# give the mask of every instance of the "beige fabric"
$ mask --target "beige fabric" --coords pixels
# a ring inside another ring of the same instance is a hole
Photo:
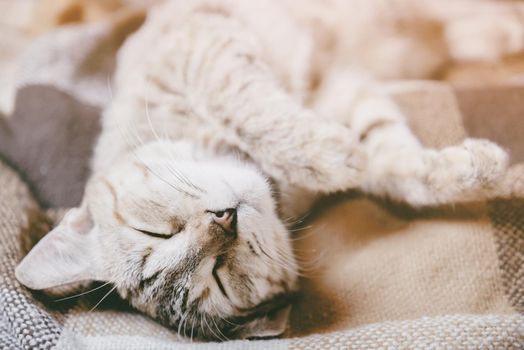
[[[497,265],[492,263],[498,260],[493,235],[488,219],[483,215],[466,217],[458,215],[454,218],[444,215],[437,217],[418,215],[414,218],[399,217],[368,199],[353,199],[336,205],[312,223],[313,227],[304,240],[299,240],[297,245],[300,252],[308,252],[312,261],[317,254],[319,263],[306,275],[311,276],[305,283],[304,298],[293,311],[292,322],[298,334],[330,330],[341,330],[369,323],[459,313],[494,313],[503,314],[515,312],[504,293],[501,274]],[[317,310],[329,310],[327,317]]]
[[[522,319],[520,316],[493,316],[451,315],[442,317],[427,318],[411,321],[386,322],[356,329],[351,331],[330,333],[330,334],[315,335],[290,341],[290,349],[412,349],[522,349],[524,342]]]
[[[522,198],[514,199],[500,199],[491,203],[490,215],[494,223],[495,231],[496,248],[499,260],[499,266],[502,272],[502,276],[503,286],[510,302],[518,312],[524,313],[524,284],[523,280],[524,258],[524,215],[524,201]]]
[[[149,349],[164,350],[205,349],[309,349],[378,349],[454,349],[458,348],[471,349],[520,349],[523,342],[522,321],[518,316],[509,316],[505,317],[497,316],[453,315],[444,317],[426,318],[412,321],[388,322],[366,326],[349,331],[314,335],[286,340],[272,340],[251,342],[241,341],[236,341],[219,344],[178,344],[157,338],[137,336],[132,337],[110,336],[91,337],[81,338],[64,335],[58,344],[57,349],[74,349],[84,347],[91,349],[110,350],[122,349],[129,350]]]
[[[439,82],[427,81],[407,81],[390,83],[385,87],[386,91],[391,94],[403,112],[409,116],[408,120],[411,128],[423,143],[428,147],[441,148],[445,146],[458,143],[465,138],[466,133],[462,124],[462,117],[458,109],[457,101],[455,95],[451,86]]]
[[[110,297],[92,312],[88,312],[108,291],[102,290],[65,302],[54,302],[29,293],[14,280],[13,269],[28,242],[28,227],[32,233],[45,232],[47,220],[32,199],[25,185],[7,166],[0,163],[0,349],[48,349],[56,344],[59,349],[178,349],[184,348],[313,349],[349,348],[360,349],[492,348],[499,349],[524,349],[524,222],[524,164],[517,160],[496,190],[497,200],[483,203],[417,210],[352,193],[324,200],[294,234],[297,255],[304,265],[303,294],[293,308],[288,333],[280,340],[241,341],[218,344],[192,344]],[[0,122],[0,153],[19,169],[45,204],[56,207],[75,205],[79,200],[92,144],[98,131],[96,123],[100,109],[109,97],[95,90],[105,88],[112,68],[110,63],[85,71],[85,60],[110,62],[123,37],[136,27],[137,16],[115,16],[121,25],[110,25],[106,22],[68,28],[43,38],[30,48],[26,57],[32,57],[23,76],[24,87],[19,89],[14,113],[4,129]],[[524,109],[524,89],[512,87],[509,95],[501,88],[455,91],[445,84],[432,82],[393,83],[388,88],[408,116],[411,125],[424,144],[439,148],[457,142],[469,134],[494,137],[516,154],[522,154],[524,146],[522,138],[515,137],[505,144],[506,137],[524,124],[518,116],[519,107]],[[51,53],[69,52],[78,41],[84,48],[69,58],[67,74],[57,77],[38,70],[58,72],[65,67],[49,58]],[[501,121],[493,124],[484,122],[491,111]],[[41,173],[51,162],[53,171]],[[48,127],[32,128],[27,126],[44,124]],[[98,51],[101,42],[111,43]],[[512,123],[503,122],[511,117]]]
[[[43,231],[48,229],[36,204],[32,199],[27,188],[11,169],[0,162],[0,300],[0,349],[28,349],[32,348],[49,349],[57,341],[61,330],[58,322],[59,316],[57,312],[51,314],[43,309],[42,305],[33,298],[27,290],[23,289],[14,277],[14,268],[22,255],[22,248],[25,238],[33,231]]]
[[[524,125],[521,121],[524,114],[524,105],[521,103],[524,90],[524,86],[518,85],[507,85],[494,88],[493,86],[489,87],[461,88],[457,89],[457,97],[460,110],[464,112],[464,125],[468,133],[474,137],[488,137],[511,151],[511,163],[516,164],[524,161]],[[503,118],[500,116],[503,112]]]

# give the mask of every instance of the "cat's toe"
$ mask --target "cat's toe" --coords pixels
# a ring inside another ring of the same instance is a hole
[[[472,165],[478,182],[483,185],[488,185],[495,181],[504,173],[507,168],[509,159],[507,152],[503,150],[500,146],[490,141],[482,139],[468,139],[463,142],[463,147],[470,153]]]

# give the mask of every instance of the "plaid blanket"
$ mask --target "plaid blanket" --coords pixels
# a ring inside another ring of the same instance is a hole
[[[0,121],[0,153],[5,161],[0,166],[0,349],[400,349],[524,349],[524,162],[524,123],[521,117],[524,112],[524,88],[517,86],[476,88],[455,90],[443,83],[417,81],[391,84],[388,89],[408,116],[413,130],[426,145],[438,148],[458,142],[466,136],[489,137],[510,150],[513,163],[491,199],[484,202],[417,210],[356,194],[347,194],[323,200],[296,235],[295,245],[300,261],[305,261],[306,275],[302,280],[302,297],[294,304],[288,331],[281,339],[216,343],[192,343],[133,310],[112,296],[90,311],[106,292],[104,288],[77,298],[59,301],[24,289],[14,278],[13,268],[37,238],[49,230],[60,208],[78,205],[88,172],[90,152],[99,130],[98,122],[100,111],[110,98],[107,80],[113,69],[115,53],[124,38],[139,26],[143,17],[140,12],[128,11],[107,21],[88,25],[65,27],[35,40],[22,58],[13,113]],[[103,62],[95,67],[86,65],[88,61]]]

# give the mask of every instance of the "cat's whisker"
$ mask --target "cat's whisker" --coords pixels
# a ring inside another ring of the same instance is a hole
[[[183,173],[175,168],[173,168],[170,164],[166,163],[163,165],[181,182],[185,184],[202,193],[206,192],[201,188],[195,185],[187,179],[187,177],[183,175]]]
[[[203,312],[201,315],[201,320],[202,327],[205,323],[205,325],[210,332],[218,339],[222,341],[224,341],[224,339],[217,335],[209,325],[207,321],[207,318],[205,314]]]
[[[278,261],[281,265],[286,266],[290,269],[300,270],[300,265],[296,263],[299,261],[293,260],[295,259],[291,260],[287,258],[285,258],[280,254],[276,254],[279,256],[273,259],[276,261]]]
[[[314,271],[317,270],[322,261],[326,255],[327,253],[327,249],[323,250],[316,255],[313,259],[297,259],[299,271],[307,273],[310,277],[309,273]]]
[[[213,317],[209,316],[211,317],[209,317],[212,323],[215,327],[218,333],[222,336],[221,340],[225,340],[226,341],[230,340],[220,329],[216,323]]]
[[[301,254],[313,254],[318,252],[319,251],[315,248],[303,249],[292,248],[295,253],[295,260],[301,263],[307,263],[310,261],[303,259],[303,257],[299,255]]]
[[[188,325],[188,323],[191,319],[191,327],[193,328],[194,321],[195,320],[188,316],[185,318],[183,326],[183,333],[184,337],[187,337],[187,331],[186,329]]]
[[[193,338],[194,324],[195,323],[194,320],[191,324],[191,329],[190,340],[191,344],[193,342]]]
[[[111,283],[109,282],[107,282],[103,284],[87,291],[82,292],[77,294],[61,298],[54,300],[54,302],[59,302],[71,299],[85,295],[100,289]]]
[[[330,249],[325,248],[317,254],[315,258],[311,261],[311,268],[317,268],[318,266],[327,255],[329,250]]]
[[[137,133],[132,133],[131,130],[134,129],[130,126],[124,126],[123,128],[121,124],[117,123],[116,125],[121,137],[128,146],[132,150],[139,146],[143,146],[144,142]],[[108,75],[106,81],[107,87],[109,91],[110,95],[111,102],[114,98],[112,87],[112,80],[110,75]],[[138,143],[134,143],[129,139],[134,137]],[[138,158],[136,154],[133,152],[134,156]]]
[[[174,168],[171,164],[166,162],[165,164],[164,164],[169,171],[180,181],[194,189],[202,193],[208,193],[204,189],[197,185],[192,181],[190,180],[188,176],[184,174],[181,170]],[[174,154],[172,149],[168,149],[169,155],[172,162],[172,163],[176,164],[177,160]],[[169,141],[171,141],[171,140],[167,132],[167,130],[165,130],[165,139]]]
[[[131,132],[131,127],[126,128],[128,133],[129,137],[135,136],[135,137],[139,144],[134,145],[127,137],[123,128],[119,124],[118,129],[121,134],[121,136],[129,146],[134,157],[151,173],[174,189],[185,194],[189,196],[195,196],[183,190],[172,184],[163,178],[151,169],[143,159],[139,156],[135,150],[136,146],[145,144],[139,135],[135,133],[134,136]]]
[[[294,229],[288,229],[289,232],[297,232],[309,229],[313,227],[313,225],[308,225],[308,226],[296,228]]]
[[[200,190],[202,189],[198,188],[191,183],[177,170],[172,167],[167,163],[164,163],[164,165],[173,175],[180,182],[182,182],[196,189]],[[159,141],[165,140],[161,138],[156,131],[155,127],[153,125],[150,114],[149,113],[149,104],[147,96],[147,92],[146,90],[145,105],[145,106],[147,121],[152,132],[154,137]],[[169,140],[168,136],[166,139]],[[167,137],[167,132],[166,135]]]
[[[155,138],[159,141],[163,140],[158,134],[156,130],[153,125],[151,117],[149,111],[149,100],[148,96],[149,86],[149,76],[145,82],[145,113],[147,118],[148,124]],[[168,169],[178,180],[182,182],[196,190],[204,193],[204,190],[198,186],[197,186],[186,176],[178,170],[171,167],[167,162],[165,165]],[[171,141],[166,130],[165,135],[167,140]],[[171,154],[172,159],[174,160],[173,154]]]
[[[295,242],[303,240],[309,238],[325,228],[327,224],[323,223],[320,227],[315,227],[314,231],[313,229],[314,225],[309,225],[308,227],[296,229],[290,232],[297,232],[302,231],[308,229],[310,229],[307,233],[303,234],[301,234],[297,237],[292,238],[288,239],[292,242]]]
[[[182,331],[183,332],[182,336],[185,338],[187,338],[187,332],[186,327],[187,329],[187,323],[189,318],[190,317],[186,316],[183,322]]]
[[[171,187],[177,191],[186,195],[187,196],[195,198],[199,198],[197,195],[193,194],[182,189],[181,189],[165,179],[158,174],[141,159],[138,155],[135,150],[132,150],[133,154],[140,160],[149,172],[150,172],[162,181],[166,183],[167,185]]]
[[[89,311],[90,312],[94,311],[96,308],[97,307],[117,288],[117,285],[116,285],[108,291],[101,299],[101,300],[94,305]]]
[[[221,320],[231,325],[235,326],[239,326],[241,325],[233,322],[232,322],[221,316],[217,308],[214,304],[213,305],[212,303],[208,305],[211,305],[215,312],[216,316],[217,317]]]
[[[297,224],[301,224],[306,220],[304,219],[296,219],[298,220],[291,221],[287,221],[286,224],[289,227],[293,227],[297,225]]]
[[[132,134],[130,126],[123,126],[119,124],[117,124],[117,128],[119,132],[121,137],[130,149],[133,149],[139,146],[143,145],[143,143],[139,136],[136,134]],[[133,135],[137,142],[133,144],[133,139],[132,141]]]
[[[203,316],[200,312],[200,316],[199,319],[200,317],[199,323],[200,329],[200,333],[204,334],[204,327],[203,320]],[[197,327],[197,335],[198,337],[198,332],[199,330]]]
[[[309,238],[317,233],[316,231],[311,230],[309,231],[304,233],[297,236],[297,237],[292,238],[288,239],[292,242],[295,242],[302,241]],[[298,231],[302,231],[304,230],[300,230]]]
[[[329,249],[325,248],[321,250],[311,258],[302,257],[296,253],[294,255],[295,259],[298,264],[298,270],[303,273],[301,276],[306,277],[312,277],[318,275],[318,273],[312,274],[312,272],[319,272],[318,269],[322,263],[323,259],[325,258],[329,251]],[[306,255],[308,250],[303,250]],[[285,252],[280,252],[283,253],[285,257]],[[312,250],[316,252],[316,249]]]
[[[297,272],[297,267],[295,263],[293,262],[289,262],[281,260],[278,258],[270,256],[264,253],[265,257],[261,256],[262,260],[263,260],[269,265],[275,264],[284,270],[289,272],[293,272],[293,273]]]
[[[199,197],[176,186],[162,177],[151,169],[144,160],[140,158],[136,151],[136,145],[134,144],[127,138],[121,125],[118,125],[118,129],[120,130],[122,138],[123,138],[130,148],[131,153],[146,167],[146,169],[162,181],[169,185],[169,186],[182,193],[186,195],[195,198]],[[134,136],[139,143],[137,145],[143,145],[145,144],[141,137],[137,133],[131,134],[131,127],[126,127],[127,131],[130,137]]]
[[[310,275],[304,274],[315,270],[318,265],[324,256],[325,252],[323,251],[312,261],[301,260],[301,258],[295,255],[294,259],[288,258],[286,256],[286,252],[284,252],[279,248],[277,246],[277,252],[280,253],[273,257],[266,254],[262,258],[265,262],[269,264],[273,263],[285,270],[291,272],[296,273],[300,276],[305,277],[310,277]]]
[[[294,261],[296,261],[300,263],[306,262],[307,263],[308,261],[302,259],[302,257],[298,255],[297,257],[297,254],[300,253],[309,253],[318,251],[315,249],[296,249],[292,248],[293,252],[298,252],[294,254]],[[285,255],[286,253],[286,251],[281,251],[283,250],[278,249],[278,253],[279,252]]]
[[[296,225],[297,224],[304,222],[311,213],[311,211],[310,211],[306,213],[305,214],[295,219],[295,216],[291,216],[282,220],[290,227],[292,227]],[[289,220],[293,220],[294,218],[295,220],[293,221],[291,221]]]
[[[165,163],[165,166],[172,172],[177,174],[174,174],[178,179],[187,185],[198,191],[202,193],[207,193],[207,191],[206,191],[199,186],[198,187],[195,183],[191,181],[187,175],[186,175],[181,171],[177,169],[172,167],[169,163]],[[173,153],[171,149],[168,149],[169,154],[170,152],[170,157],[173,163],[176,163],[177,160]],[[169,142],[171,140],[165,131],[166,137],[166,138]]]
[[[187,319],[189,314],[190,310],[187,310],[181,317],[178,328],[177,333],[180,336],[182,336],[181,333],[182,326],[184,322],[186,322]],[[184,329],[185,331],[185,328]]]
[[[106,82],[107,88],[109,92],[110,98],[110,102],[112,102],[114,97],[112,87],[112,80],[110,74],[108,74],[106,78]]]
[[[158,141],[162,141],[162,140],[157,133],[154,127],[153,126],[149,111],[148,92],[148,78],[146,78],[145,85],[145,97],[144,101],[145,105],[145,112],[148,122],[150,128],[154,136]]]
[[[293,246],[291,249],[294,251],[292,252],[306,253],[317,252],[317,248],[313,248],[301,249]],[[286,251],[279,247],[277,247],[277,252],[281,253],[281,255],[283,258],[287,256]],[[307,262],[303,260],[302,261],[302,257],[295,254],[294,256],[294,260],[298,262]]]
[[[209,328],[211,331],[213,324],[214,326],[214,327],[220,336],[219,339],[222,341],[226,341],[230,340],[220,329],[216,323],[214,319],[215,318],[209,317],[211,325],[210,324]],[[205,318],[208,319],[207,315]]]
[[[300,270],[298,265],[296,261],[289,262],[281,260],[274,259],[267,262],[270,264],[279,266],[283,271],[288,272],[294,274],[300,274]]]
[[[167,169],[171,171],[176,174],[177,178],[180,177],[180,181],[181,181],[187,185],[198,191],[202,193],[207,193],[207,191],[206,191],[192,182],[182,171],[178,170],[167,163],[165,163],[165,166],[169,168]],[[176,161],[174,158],[173,154],[171,154],[172,161]],[[170,153],[172,153],[171,150]]]
[[[282,261],[279,259],[268,255],[263,250],[263,255],[260,256],[261,258],[266,264],[271,265],[276,265],[285,271],[291,272],[300,276],[305,276],[299,272],[297,269],[297,267],[295,263]]]

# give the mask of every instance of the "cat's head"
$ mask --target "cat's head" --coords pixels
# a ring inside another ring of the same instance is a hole
[[[81,207],[70,210],[61,223],[40,241],[18,266],[16,274],[20,282],[32,289],[44,289],[85,280],[94,280],[112,283],[120,295],[141,311],[188,336],[218,339],[228,337],[271,336],[281,333],[287,322],[287,297],[296,287],[297,271],[287,230],[278,218],[268,182],[256,169],[231,158],[194,160],[188,154],[191,150],[166,142],[156,142],[140,148],[105,171],[95,174],[88,183]]]

